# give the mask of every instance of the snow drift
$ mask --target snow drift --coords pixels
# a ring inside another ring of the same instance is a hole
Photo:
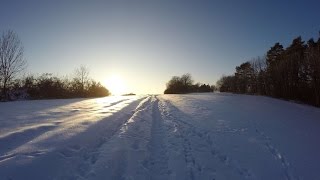
[[[0,103],[0,179],[111,179],[183,179],[187,180],[224,179],[320,179],[320,173],[320,146],[319,142],[320,132],[320,110],[309,106],[263,97],[240,95],[207,93],[203,94],[145,96],[117,96],[95,99],[51,100],[11,102]]]

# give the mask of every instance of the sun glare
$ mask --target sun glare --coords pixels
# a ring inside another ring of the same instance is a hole
[[[107,89],[109,89],[112,95],[121,95],[126,93],[126,88],[124,82],[120,76],[112,75],[114,76],[109,77],[105,82],[105,87],[106,85]]]

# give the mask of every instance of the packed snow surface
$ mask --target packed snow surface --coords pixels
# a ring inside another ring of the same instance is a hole
[[[98,179],[111,180],[140,180],[151,179],[164,180],[168,179],[185,180],[222,180],[227,179],[296,180],[300,179],[311,180],[320,179],[320,109],[308,106],[270,98],[254,96],[212,93],[206,94],[142,96],[115,96],[97,99],[50,100],[12,102],[0,103],[0,180],[11,180],[82,179],[94,180]]]

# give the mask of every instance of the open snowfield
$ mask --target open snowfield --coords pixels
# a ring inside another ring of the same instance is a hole
[[[263,97],[240,95],[210,93],[206,94],[145,96],[109,97],[98,99],[83,99],[27,101],[0,103],[0,180],[16,180],[75,179],[136,180],[153,179],[164,180],[168,179],[185,180],[222,180],[226,179],[289,180],[303,179],[308,180],[316,180],[320,178],[320,109],[309,106]]]

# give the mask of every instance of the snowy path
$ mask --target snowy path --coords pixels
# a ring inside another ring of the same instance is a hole
[[[320,132],[320,109],[264,97],[246,96],[226,94],[195,94],[191,95],[170,95],[148,96],[114,97],[87,100],[83,99],[70,100],[34,101],[4,103],[0,104],[0,180],[33,179],[111,179],[124,180],[135,179],[139,180],[148,179],[158,180],[165,179],[203,180],[236,179],[285,179],[289,180],[306,179],[320,179],[320,146],[319,142]]]

